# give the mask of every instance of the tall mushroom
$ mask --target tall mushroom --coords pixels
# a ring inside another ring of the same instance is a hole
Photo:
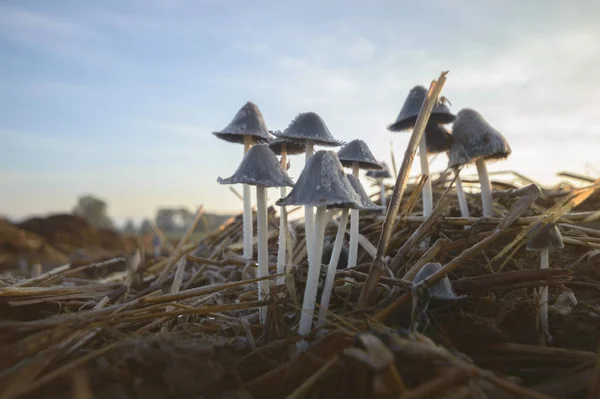
[[[395,132],[411,129],[414,127],[421,108],[427,96],[428,92],[424,86],[415,86],[409,93],[395,122],[388,126],[388,130]],[[428,137],[427,128],[425,134],[423,135],[419,144],[419,154],[421,165],[421,173],[427,177],[423,190],[423,217],[429,217],[433,209],[433,202],[431,181],[429,177],[428,150],[428,140],[433,140],[433,138]],[[438,124],[445,124],[454,121],[455,117],[442,100],[435,104],[428,121],[434,126]],[[435,131],[431,128],[430,131]]]
[[[493,204],[492,189],[487,170],[486,161],[503,159],[511,155],[511,149],[505,138],[495,129],[475,110],[467,108],[461,110],[457,115],[452,134],[452,144],[448,152],[449,158],[448,167],[455,169],[468,164],[476,163],[481,190],[483,216],[493,216]]]
[[[540,269],[549,269],[549,249],[560,249],[564,248],[562,236],[557,226],[553,224],[549,224],[538,230],[531,233],[532,238],[527,243],[526,249],[530,251],[540,251]],[[546,343],[552,342],[552,337],[549,331],[548,316],[548,286],[539,287],[539,318],[541,330]]]
[[[346,143],[338,152],[338,158],[343,166],[352,169],[352,175],[358,178],[359,173],[359,169],[374,170],[383,170],[382,165],[377,162],[367,145],[364,141],[357,139]],[[359,209],[352,209],[350,213],[350,242],[348,263],[348,267],[356,266],[357,261],[358,245],[359,217]]]
[[[389,169],[386,163],[382,162],[381,164],[383,169],[381,170],[372,170],[366,172],[366,176],[375,179],[378,183],[380,187],[380,201],[382,206],[382,210],[385,214],[387,208],[386,199],[386,190],[385,186],[384,179],[392,177],[389,171]]]
[[[317,293],[322,254],[325,225],[325,215],[327,207],[360,207],[360,199],[345,174],[342,165],[334,152],[322,150],[316,152],[309,160],[290,193],[284,198],[279,200],[275,203],[280,206],[290,206],[290,205],[311,207],[316,206],[315,229],[314,239],[311,246],[313,253],[308,259],[309,265],[298,332],[301,336],[310,333]]]
[[[232,176],[226,179],[218,178],[219,184],[243,184],[256,186],[257,200],[258,247],[258,277],[264,277],[269,275],[268,252],[268,228],[266,192],[266,188],[273,187],[293,186],[293,182],[279,163],[276,157],[267,144],[259,144],[253,146],[246,154],[238,168]],[[258,283],[258,297],[260,301],[270,293],[269,280],[263,280]],[[262,323],[266,323],[267,311],[267,306],[262,306],[260,314]]]
[[[350,207],[347,205],[342,208],[342,213],[340,217],[340,221],[333,248],[328,266],[326,278],[322,294],[318,319],[317,326],[323,326],[326,320],[326,316],[329,305],[339,258],[341,251],[348,218],[348,214]],[[347,177],[352,187],[357,194],[360,200],[360,207],[351,209],[359,209],[365,211],[381,210],[383,207],[373,203],[364,189],[358,178],[352,174],[346,174]],[[337,204],[331,208],[338,208]]]
[[[339,146],[343,144],[332,136],[327,126],[321,117],[317,114],[313,112],[299,113],[285,130],[281,132],[275,131],[271,132],[274,136],[305,144],[305,165],[308,164],[309,160],[313,154],[315,145],[333,147]],[[311,249],[315,218],[313,206],[305,206],[305,231],[307,251],[309,258],[313,252]]]
[[[303,143],[281,138],[278,138],[270,141],[269,146],[276,155],[280,155],[280,162],[283,169],[288,171],[288,163],[287,156],[301,154],[305,152],[305,145]],[[287,237],[287,214],[284,206],[280,207],[280,220],[279,237],[277,261],[277,273],[280,274],[284,273],[286,261]],[[285,186],[281,186],[280,198],[284,198],[287,194],[287,190]],[[282,276],[278,280],[278,284],[282,284],[284,280]]]
[[[229,124],[223,130],[212,133],[223,140],[244,145],[244,154],[246,154],[250,148],[255,143],[269,142],[269,132],[263,117],[257,105],[251,102],[247,102],[237,113]],[[244,207],[243,212],[243,256],[249,260],[253,258],[253,221],[251,195],[251,190],[249,185],[243,185],[243,192]]]

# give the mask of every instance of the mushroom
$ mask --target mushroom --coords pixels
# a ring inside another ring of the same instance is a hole
[[[379,183],[380,189],[380,199],[382,207],[382,211],[385,213],[387,208],[386,201],[386,190],[384,182],[384,179],[392,177],[389,171],[389,169],[386,163],[382,162],[381,164],[384,169],[377,171],[378,170],[367,171],[366,176],[375,179]]]
[[[374,170],[382,170],[383,166],[377,162],[367,145],[364,141],[356,139],[348,143],[338,151],[338,158],[343,166],[352,169],[352,175],[358,178],[359,169]],[[358,246],[359,212],[358,208],[351,211],[349,256],[348,263],[348,267],[356,266],[357,260]]]
[[[464,296],[460,297],[456,295],[448,276],[444,276],[443,278],[435,283],[431,286],[427,286],[427,291],[421,292],[413,289],[412,302],[412,313],[410,330],[415,331],[422,320],[427,320],[427,311],[431,299],[443,301],[452,301],[465,298]],[[413,279],[413,287],[416,287],[426,279],[442,269],[441,263],[427,263],[418,271]],[[420,293],[425,295],[419,295]]]
[[[452,141],[452,137],[448,130],[443,126],[435,123],[429,122],[425,129],[425,133],[427,144],[427,151],[431,154],[433,153],[448,152],[451,147]],[[469,217],[469,211],[468,206],[460,178],[458,169],[456,167],[453,172],[456,174],[456,179],[455,183],[459,205],[462,217]]]
[[[293,182],[279,163],[276,157],[267,144],[259,144],[251,147],[244,157],[240,165],[231,177],[223,179],[219,177],[218,184],[243,184],[256,186],[257,202],[258,248],[258,277],[264,277],[269,275],[268,252],[268,226],[266,192],[266,188],[273,187],[293,186]],[[269,280],[263,280],[258,283],[258,299],[263,300],[270,293]],[[261,321],[264,325],[267,315],[267,306],[263,306],[260,311]]]
[[[467,108],[458,113],[453,127],[452,144],[448,153],[449,157],[448,167],[454,169],[474,162],[477,168],[481,190],[483,216],[493,216],[493,204],[492,189],[486,166],[486,161],[507,158],[511,153],[511,149],[505,138],[495,129],[475,110]]]
[[[280,164],[285,171],[289,168],[288,166],[287,155],[297,155],[305,152],[305,147],[304,143],[281,138],[270,140],[269,146],[274,153],[281,156]],[[277,263],[277,273],[281,274],[285,272],[285,265],[287,249],[286,243],[287,235],[287,214],[284,206],[280,208],[280,218],[279,237]],[[287,194],[287,190],[285,186],[281,186],[280,198],[284,198]],[[277,284],[283,284],[285,278],[279,277]]]
[[[343,240],[348,218],[349,206],[344,206],[340,217],[340,221],[334,244],[328,266],[326,278],[322,294],[317,325],[319,327],[324,326],[326,320],[326,316],[330,301],[331,294],[333,287],[336,270],[343,243]],[[352,208],[352,210],[356,209],[368,211],[380,210],[384,207],[375,204],[371,201],[368,195],[365,191],[358,178],[352,174],[347,174],[346,176],[360,200],[360,207],[356,208]],[[337,208],[340,206],[332,206],[332,208]]]
[[[322,254],[325,225],[325,215],[327,207],[352,208],[360,206],[360,199],[345,174],[342,165],[334,152],[322,150],[316,152],[309,160],[288,196],[277,201],[276,204],[280,206],[290,206],[290,205],[311,207],[316,206],[315,231],[313,243],[309,248],[313,252],[308,261],[309,265],[298,332],[300,336],[310,333],[317,293]],[[300,349],[304,344],[299,344]]]
[[[274,136],[305,144],[305,165],[308,163],[310,158],[313,154],[315,145],[335,147],[344,144],[332,136],[328,128],[322,118],[317,114],[313,112],[306,112],[297,115],[287,128],[282,131],[275,131],[271,132]],[[308,255],[310,257],[313,252],[311,249],[315,220],[314,209],[310,206],[305,206],[305,232]]]
[[[553,224],[549,224],[531,233],[532,238],[527,242],[526,249],[530,251],[540,251],[540,269],[549,269],[549,249],[559,249],[564,248],[562,236],[557,226]],[[546,343],[553,341],[549,331],[548,318],[548,286],[544,286],[539,288],[539,317],[541,330]]]
[[[257,105],[251,102],[247,102],[237,113],[229,124],[223,129],[217,132],[213,132],[214,135],[223,140],[234,143],[244,144],[244,154],[246,154],[252,145],[256,143],[268,142],[269,138],[269,132],[263,117]],[[253,258],[253,221],[250,185],[243,185],[243,199],[244,203],[243,216],[243,241],[244,243],[243,256],[249,260]]]
[[[426,130],[419,144],[419,153],[421,165],[421,173],[427,177],[423,190],[423,216],[428,218],[431,214],[433,209],[433,202],[431,182],[429,178],[428,149],[438,148],[443,142],[438,139],[443,136],[436,135],[435,125],[453,122],[455,118],[443,101],[438,101],[433,108],[426,127],[430,124],[432,124],[431,128]],[[409,93],[395,122],[388,126],[388,130],[395,132],[406,130],[413,128],[415,124],[421,108],[427,96],[428,92],[424,86],[415,86]],[[433,146],[429,147],[428,140],[432,141]]]

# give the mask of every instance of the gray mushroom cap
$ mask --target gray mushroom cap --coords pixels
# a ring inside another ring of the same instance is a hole
[[[219,177],[217,181],[221,184],[245,184],[258,186],[271,187],[294,186],[293,182],[281,166],[274,153],[270,149],[267,144],[258,144],[251,147],[244,157],[233,176],[223,179]]]
[[[453,126],[452,139],[452,144],[448,152],[449,160],[448,168],[456,167],[468,164],[473,163],[480,159],[490,160],[507,158],[511,153],[511,149],[506,139],[481,116],[476,110],[466,108],[460,111]]]
[[[361,206],[360,210],[371,211],[380,211],[386,208],[385,207],[377,205],[373,203],[364,189],[359,179],[355,176],[351,174],[347,174],[347,177],[354,190],[358,195],[360,197],[362,206]]]
[[[448,300],[456,299],[458,298],[452,287],[452,285],[448,277],[446,275],[444,278],[434,284],[430,289],[429,293],[432,298]],[[442,269],[441,263],[426,263],[414,277],[413,282],[416,285],[437,272]]]
[[[299,113],[283,132],[277,132],[273,131],[272,134],[277,137],[304,142],[311,139],[315,144],[323,146],[339,146],[345,143],[335,139],[331,134],[323,119],[317,114],[313,112]]]
[[[427,152],[432,154],[444,152],[448,151],[450,149],[452,141],[452,137],[446,128],[440,124],[429,122],[426,126],[424,134],[425,134],[426,140]]]
[[[277,138],[275,139],[270,139],[269,146],[273,152],[277,155],[281,155],[282,148],[284,143],[286,146],[286,153],[289,155],[294,155],[303,154],[305,151],[305,142],[296,141],[282,138]]]
[[[386,163],[384,162],[379,163],[382,167],[382,169],[380,170],[370,170],[366,172],[366,176],[372,178],[376,179],[380,179],[391,178],[392,177],[390,173],[389,169]]]
[[[351,141],[343,146],[338,152],[337,154],[340,161],[344,167],[352,167],[355,161],[357,162],[360,169],[374,169],[379,170],[383,169],[382,165],[378,163],[365,142],[361,140],[357,139]]]
[[[286,197],[278,200],[275,205],[282,206],[294,205],[297,206],[322,206],[337,207],[360,208],[361,203],[360,199],[345,175],[342,165],[334,152],[322,150],[316,152],[309,160],[305,166],[294,187]]]
[[[541,228],[536,229],[531,232],[529,241],[527,242],[526,249],[530,251],[538,251],[544,249],[560,249],[564,247],[562,236],[558,227],[554,224],[548,224]]]
[[[223,129],[217,132],[213,132],[214,135],[228,142],[244,144],[244,136],[252,136],[255,142],[268,142],[269,138],[269,133],[262,114],[257,105],[251,102],[247,102],[236,114],[231,122]]]
[[[415,86],[409,93],[395,122],[388,126],[388,130],[396,132],[411,129],[415,124],[422,105],[427,97],[428,91],[424,86]],[[442,102],[438,101],[433,108],[430,116],[429,121],[439,124],[445,124],[454,121],[455,117],[450,111],[448,107]]]

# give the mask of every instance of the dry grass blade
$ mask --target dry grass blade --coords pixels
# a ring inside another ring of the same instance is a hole
[[[357,309],[364,309],[368,304],[371,294],[378,282],[382,272],[385,266],[384,261],[392,231],[411,169],[419,143],[432,110],[434,106],[437,102],[446,80],[447,72],[442,72],[439,78],[432,82],[428,95],[421,108],[407,148],[404,157],[391,200],[388,209],[379,241],[376,257],[373,262],[370,269],[368,278],[361,292],[357,305]]]

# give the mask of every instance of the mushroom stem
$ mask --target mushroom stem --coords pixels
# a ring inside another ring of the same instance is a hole
[[[352,267],[357,265],[358,244],[359,222],[359,211],[356,209],[352,209],[350,212],[350,216],[351,220],[350,225],[350,233],[349,250],[348,263],[347,267]],[[358,162],[352,162],[352,174],[358,178],[359,170],[359,166]]]
[[[541,330],[543,334],[546,343],[550,343],[552,341],[552,337],[549,332],[548,313],[548,286],[544,286],[539,288],[540,292],[539,299],[539,317]],[[541,249],[540,258],[540,269],[549,269],[549,248]]]
[[[381,206],[385,207],[384,208],[382,211],[382,212],[385,216],[387,209],[386,190],[384,180],[385,179],[381,178],[379,179],[380,183],[380,194]]]
[[[455,170],[456,179],[455,183],[456,187],[457,196],[462,217],[469,217],[469,210],[465,194],[463,188],[461,178],[460,180],[459,170]]]
[[[314,224],[315,220],[314,209],[312,206],[305,206],[305,235],[307,251],[308,259],[310,264],[310,258],[312,255],[312,245],[314,238]],[[314,152],[314,140],[306,140],[305,147],[305,166],[309,160],[312,156]]]
[[[476,165],[480,184],[482,203],[483,212],[483,216],[493,216],[493,204],[492,189],[486,165],[484,159],[481,158],[476,161]]]
[[[342,247],[347,224],[348,219],[349,209],[343,209],[342,212],[333,248],[328,266],[326,278],[321,299],[319,314],[317,325],[317,327],[321,327],[325,324],[327,312],[333,287],[338,262]]]
[[[287,248],[286,244],[287,232],[287,213],[283,205],[280,209],[279,243],[278,244],[277,269],[277,273],[281,274],[285,272],[285,264]],[[285,171],[287,167],[287,145],[282,142],[281,157],[281,166]],[[283,185],[280,189],[281,198],[285,198],[287,194],[287,188]],[[279,277],[276,284],[284,284],[284,277]]]
[[[257,213],[258,235],[258,277],[261,278],[269,275],[268,254],[268,229],[267,210],[266,189],[264,186],[256,185],[257,199]],[[269,295],[270,291],[269,280],[263,280],[258,282],[258,299],[263,300]],[[266,322],[267,318],[268,306],[262,306],[260,309],[260,319],[263,326]]]
[[[253,258],[253,217],[252,210],[251,189],[250,185],[244,184],[243,187],[243,200],[244,204],[243,215],[243,257],[250,260]],[[244,136],[244,154],[246,154],[253,144],[253,140],[251,136]]]
[[[320,272],[324,233],[325,227],[325,220],[326,206],[319,206],[316,211],[314,240],[312,244],[313,254],[309,258],[309,266],[304,295],[298,333],[301,336],[307,335],[311,331],[311,327],[314,315],[315,306]]]
[[[426,139],[425,135],[422,135],[419,145],[419,152],[421,167],[421,174],[426,176],[427,180],[426,180],[422,190],[423,212],[423,216],[426,218],[430,216],[433,210],[433,206],[432,187],[430,177],[428,159],[427,150]]]

